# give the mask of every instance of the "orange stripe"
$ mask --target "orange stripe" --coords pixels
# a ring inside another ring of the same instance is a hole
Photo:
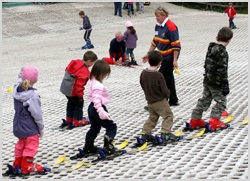
[[[174,51],[173,50],[172,48],[166,51],[158,50],[163,56],[170,54]]]
[[[176,41],[171,43],[172,46],[176,46],[176,45],[180,44],[180,41],[178,40]]]
[[[164,39],[157,37],[154,38],[155,41],[160,43],[163,44],[169,44],[170,42],[170,40],[168,39]]]

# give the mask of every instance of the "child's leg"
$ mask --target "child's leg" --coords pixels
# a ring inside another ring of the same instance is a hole
[[[20,169],[21,167],[22,159],[23,155],[23,151],[25,147],[25,143],[24,138],[19,138],[18,142],[15,144],[15,148],[14,155],[15,159],[13,163],[14,168],[16,166],[18,166]]]
[[[219,89],[214,88],[210,88],[212,96],[216,103],[213,107],[210,115],[211,118],[215,118],[220,119],[221,117],[222,112],[225,110],[226,110],[226,102],[227,104],[226,96],[224,96],[222,95],[222,91]]]
[[[73,123],[75,127],[81,126],[83,123],[83,109],[82,111],[84,102],[83,98],[74,97],[71,99],[75,107],[74,106],[74,110]]]
[[[23,174],[26,174],[32,172],[43,172],[44,170],[44,168],[40,165],[32,162],[34,161],[34,157],[37,153],[39,145],[39,137],[37,133],[36,135],[32,136],[26,138],[25,142],[25,147],[23,151],[23,156],[21,168]]]
[[[133,54],[134,48],[131,48],[130,50],[130,54],[131,60],[134,60],[134,52]]]
[[[207,85],[203,84],[204,86],[203,94],[202,98],[199,99],[195,108],[192,113],[191,118],[195,119],[196,120],[200,120],[202,116],[203,111],[205,111],[210,107],[212,99],[212,95],[210,90],[209,89]]]
[[[74,112],[75,106],[73,102],[71,101],[71,97],[68,97],[66,96],[68,100],[66,110],[66,120],[68,124],[73,121]]]
[[[128,48],[126,48],[126,59],[129,59],[130,49]]]
[[[155,107],[155,103],[153,104],[148,104],[149,117],[147,121],[144,124],[142,130],[142,134],[152,135],[150,134],[152,134],[152,130],[154,129],[157,124],[159,117],[159,116],[155,110],[156,106]]]

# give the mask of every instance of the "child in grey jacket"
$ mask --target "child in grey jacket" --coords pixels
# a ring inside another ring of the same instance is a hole
[[[94,48],[93,44],[91,43],[90,36],[92,30],[92,26],[89,19],[87,15],[85,15],[84,11],[80,11],[79,14],[80,18],[84,19],[83,20],[83,27],[80,28],[80,30],[85,30],[84,37],[85,42],[86,40],[86,45],[83,46],[82,49],[89,49]]]

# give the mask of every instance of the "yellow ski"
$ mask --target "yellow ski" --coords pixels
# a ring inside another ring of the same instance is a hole
[[[205,133],[206,128],[203,128],[200,132],[193,136],[191,137],[193,138],[197,138],[201,136]]]
[[[180,130],[174,133],[175,136],[180,136],[182,134],[182,130]]]
[[[248,124],[248,118],[247,118],[243,120],[242,125]]]
[[[147,146],[148,143],[146,142],[136,150],[138,152],[144,150]]]
[[[74,166],[73,166],[65,171],[71,171],[76,170],[80,168],[84,165],[89,167],[93,164],[89,163],[85,163],[85,161],[83,161],[79,163]]]
[[[224,123],[228,123],[232,120],[233,116],[234,115],[231,115],[227,117],[223,120]]]
[[[121,150],[121,149],[125,148],[128,144],[128,140],[125,141],[121,143],[122,144],[117,145],[117,149]]]

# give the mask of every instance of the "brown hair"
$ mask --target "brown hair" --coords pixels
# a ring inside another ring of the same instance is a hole
[[[80,15],[85,15],[84,11],[80,11],[79,14]]]
[[[133,26],[127,28],[129,29],[131,34],[135,34],[136,32],[136,31]]]
[[[229,28],[228,27],[224,27],[220,29],[217,35],[217,41],[226,42],[228,42],[231,38],[232,40],[233,35],[233,31]]]
[[[229,3],[228,6],[233,6],[233,3]]]
[[[164,8],[160,6],[155,10],[155,15],[160,14],[163,16],[166,15],[164,16],[168,17],[169,12]]]
[[[94,65],[91,71],[90,75],[90,79],[94,78],[93,77],[97,80],[101,82],[102,82],[102,81],[105,77],[110,75],[111,71],[110,66],[108,63],[103,60],[97,60]]]
[[[95,62],[98,58],[96,54],[92,51],[88,51],[84,53],[86,54],[83,55],[83,60],[85,61],[90,60],[91,62]]]
[[[156,66],[161,62],[163,57],[162,58],[162,54],[158,51],[154,50],[149,52],[148,53],[148,61],[151,67],[152,66]]]

